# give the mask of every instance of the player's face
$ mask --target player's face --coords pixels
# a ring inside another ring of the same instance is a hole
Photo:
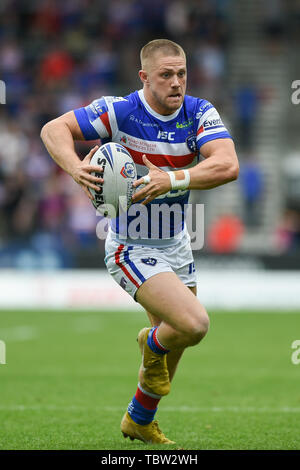
[[[186,77],[187,73],[186,66],[186,61],[184,57],[180,56],[164,56],[160,54],[156,54],[151,63],[147,72],[147,80],[145,84],[144,91],[146,94],[146,98],[152,108],[161,115],[168,115],[173,113],[182,105],[186,90]]]

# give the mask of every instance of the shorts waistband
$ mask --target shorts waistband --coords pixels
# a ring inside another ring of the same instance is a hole
[[[154,247],[154,248],[167,247],[175,246],[183,240],[186,240],[186,234],[184,230],[178,235],[181,235],[170,239],[143,239],[119,238],[115,232],[110,231],[110,238],[120,244],[131,245],[148,246],[149,248]]]

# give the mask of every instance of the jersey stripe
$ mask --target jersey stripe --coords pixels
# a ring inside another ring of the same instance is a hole
[[[108,133],[107,129],[103,123],[100,117],[97,118],[97,119],[92,122],[92,125],[98,134],[98,138],[100,137],[101,139],[110,137],[109,133]]]
[[[100,118],[105,127],[107,131],[109,136],[112,136],[112,132],[109,120],[108,113],[108,112],[101,114]]]
[[[153,154],[179,156],[185,155],[190,149],[187,145],[185,137],[181,137],[182,140],[178,142],[164,142],[160,140],[155,139],[151,140],[143,138],[144,136],[136,137],[131,134],[126,133],[119,130],[116,135],[114,141],[119,143],[124,146],[126,145],[134,150],[143,152],[147,154]],[[198,153],[195,150],[194,154]]]
[[[195,155],[194,153],[178,156],[169,155],[153,154],[148,154],[145,152],[141,152],[130,149],[128,146],[124,145],[124,147],[128,150],[132,157],[135,163],[140,165],[144,165],[142,157],[145,153],[149,161],[155,165],[161,167],[168,166],[174,168],[181,168],[186,166],[193,162]]]
[[[226,131],[227,132],[223,132],[205,135],[202,137],[197,141],[199,146],[199,148],[206,143],[212,140],[227,138],[232,139],[231,135]]]
[[[204,126],[202,126],[204,125],[200,126],[197,132],[197,137],[200,133],[204,132]]]
[[[74,109],[74,113],[85,140],[94,140],[99,139],[99,135],[98,133],[90,122],[88,118],[87,112],[85,108]]]

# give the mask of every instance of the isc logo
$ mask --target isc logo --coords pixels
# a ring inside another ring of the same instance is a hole
[[[157,138],[159,139],[171,141],[174,141],[174,138],[175,132],[158,131],[158,133]]]

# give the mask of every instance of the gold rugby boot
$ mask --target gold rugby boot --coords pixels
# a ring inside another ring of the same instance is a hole
[[[156,420],[151,422],[146,425],[140,425],[134,422],[127,411],[126,412],[121,422],[121,432],[123,433],[124,439],[128,437],[132,440],[137,439],[142,441],[148,444],[175,444],[175,442],[168,439],[163,433],[160,429]]]
[[[139,333],[137,339],[142,356],[142,377],[141,386],[148,392],[161,396],[167,395],[170,391],[170,385],[169,374],[167,364],[167,359],[166,354],[158,354],[153,352],[149,347],[147,343],[147,339],[151,328],[143,328]]]

